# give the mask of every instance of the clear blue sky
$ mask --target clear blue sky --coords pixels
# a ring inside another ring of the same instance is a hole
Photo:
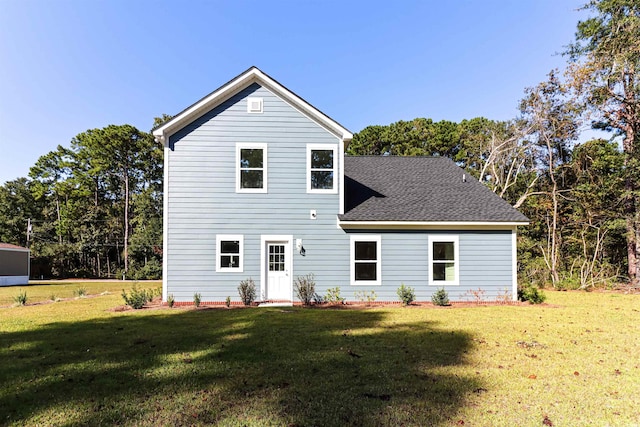
[[[0,183],[26,175],[38,157],[69,143],[74,136],[88,129],[128,123],[148,132],[155,116],[175,114],[253,65],[259,68],[355,133],[367,126],[423,117],[456,121],[479,116],[500,120],[514,118],[525,88],[541,82],[553,67],[563,67],[567,60],[558,54],[573,38],[577,22],[587,16],[577,10],[585,0],[446,0],[399,1],[295,0],[161,1],[151,0],[0,0]]]

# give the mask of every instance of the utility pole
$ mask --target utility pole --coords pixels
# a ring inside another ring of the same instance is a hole
[[[32,232],[32,229],[31,218],[28,218],[27,230],[26,237],[27,247],[29,250],[30,242],[30,236]]]

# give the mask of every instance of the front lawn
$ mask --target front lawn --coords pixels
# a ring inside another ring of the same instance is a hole
[[[158,309],[119,312],[111,310],[123,302],[117,294],[0,310],[0,424],[15,425],[282,425],[286,426],[379,425],[566,426],[570,425],[627,426],[640,421],[640,361],[640,295],[548,292],[548,306],[484,306],[464,308],[412,308],[388,307],[361,309],[250,308]]]
[[[21,292],[27,292],[28,303],[38,302],[40,303],[47,302],[58,299],[65,299],[77,297],[80,290],[84,289],[87,295],[97,295],[105,293],[117,293],[119,296],[123,289],[129,290],[135,283],[140,288],[161,288],[163,282],[159,281],[144,281],[140,282],[111,280],[103,281],[60,280],[51,282],[41,281],[33,281],[28,285],[19,285],[7,287],[0,287],[0,307],[10,305],[14,303],[14,297]]]

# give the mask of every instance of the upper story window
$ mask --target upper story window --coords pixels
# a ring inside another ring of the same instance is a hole
[[[337,171],[336,167],[337,155],[337,145],[331,144],[309,144],[307,147],[307,193],[337,193]]]
[[[236,144],[236,157],[237,161],[236,172],[236,192],[244,192],[263,193],[267,192],[267,144]]]
[[[351,235],[351,285],[381,285],[381,236],[377,235]]]
[[[439,236],[429,236],[429,281],[430,285],[444,286],[453,285],[459,285],[459,243],[458,236]]]

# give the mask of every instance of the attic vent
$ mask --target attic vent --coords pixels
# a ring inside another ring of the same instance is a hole
[[[262,113],[263,111],[263,99],[261,98],[253,98],[249,97],[247,101],[247,112],[250,113]]]

